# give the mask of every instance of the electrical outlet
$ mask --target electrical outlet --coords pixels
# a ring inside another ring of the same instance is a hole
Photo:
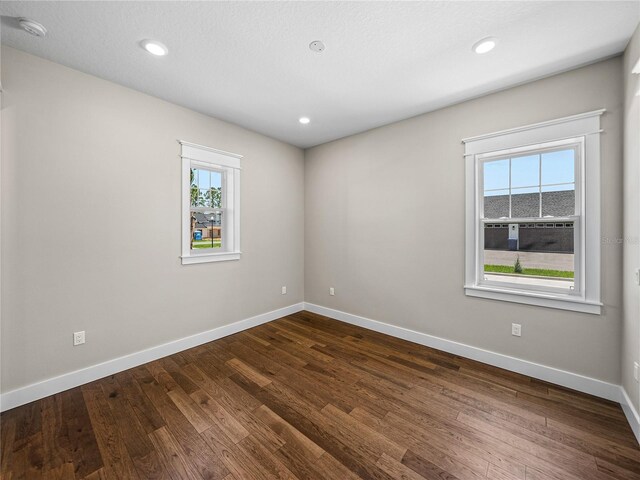
[[[85,343],[85,331],[82,331],[78,332],[74,332],[73,337],[73,345],[76,346],[80,345]]]
[[[634,362],[634,367],[633,371],[634,375],[634,380],[635,378],[636,382],[640,381],[640,376],[639,378],[640,372],[639,374],[640,365],[638,362]]]
[[[329,290],[329,295],[333,296],[335,295],[335,291],[334,287],[330,287]]]
[[[281,290],[281,294],[283,295],[287,294],[287,288],[286,286],[282,286]]]
[[[520,337],[521,335],[521,324],[518,324],[512,323],[512,335],[515,336]]]
[[[640,285],[640,269],[636,269],[635,272],[635,281],[637,285]]]

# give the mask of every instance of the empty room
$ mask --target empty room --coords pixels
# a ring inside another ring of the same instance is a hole
[[[640,1],[4,1],[0,1],[0,480],[36,479],[213,480],[640,480]]]

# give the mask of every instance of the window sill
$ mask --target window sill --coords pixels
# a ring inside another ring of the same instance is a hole
[[[509,302],[532,305],[598,315],[602,314],[602,303],[566,296],[551,295],[542,293],[526,291],[522,291],[481,286],[465,286],[465,294],[468,296],[498,300]]]
[[[239,260],[240,258],[241,252],[224,252],[206,253],[196,254],[185,256],[181,256],[182,264],[184,265],[204,263]]]

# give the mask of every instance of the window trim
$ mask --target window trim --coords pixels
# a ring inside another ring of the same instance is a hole
[[[228,152],[184,141],[178,140],[181,147],[182,199],[181,237],[182,249],[181,261],[183,265],[224,261],[239,260],[241,255],[240,244],[240,176],[242,155]],[[191,248],[191,186],[190,175],[193,167],[222,172],[223,190],[223,223],[222,240],[223,250],[212,252],[207,251],[194,253]]]
[[[601,314],[602,306],[600,299],[601,244],[600,237],[600,119],[606,109],[594,111],[511,129],[463,139],[465,150],[465,226],[465,295],[594,314]],[[480,162],[483,158],[496,157],[503,153],[531,150],[537,147],[571,142],[575,144],[578,138],[583,146],[580,154],[581,170],[576,172],[576,201],[581,201],[576,211],[582,213],[576,218],[581,232],[574,230],[581,255],[576,264],[576,282],[581,282],[580,295],[502,286],[488,285],[482,282],[478,265],[483,256],[479,251],[484,232],[479,231],[484,219],[480,218],[481,208],[479,203],[480,187]],[[589,258],[588,266],[585,258]]]

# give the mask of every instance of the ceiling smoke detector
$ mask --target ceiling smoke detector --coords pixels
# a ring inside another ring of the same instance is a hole
[[[47,33],[46,28],[41,24],[33,20],[26,18],[19,18],[18,21],[20,27],[28,33],[34,36],[41,37],[45,37]]]
[[[310,50],[311,50],[317,53],[322,53],[325,49],[326,48],[323,42],[319,40],[318,40],[311,42],[309,45]]]

